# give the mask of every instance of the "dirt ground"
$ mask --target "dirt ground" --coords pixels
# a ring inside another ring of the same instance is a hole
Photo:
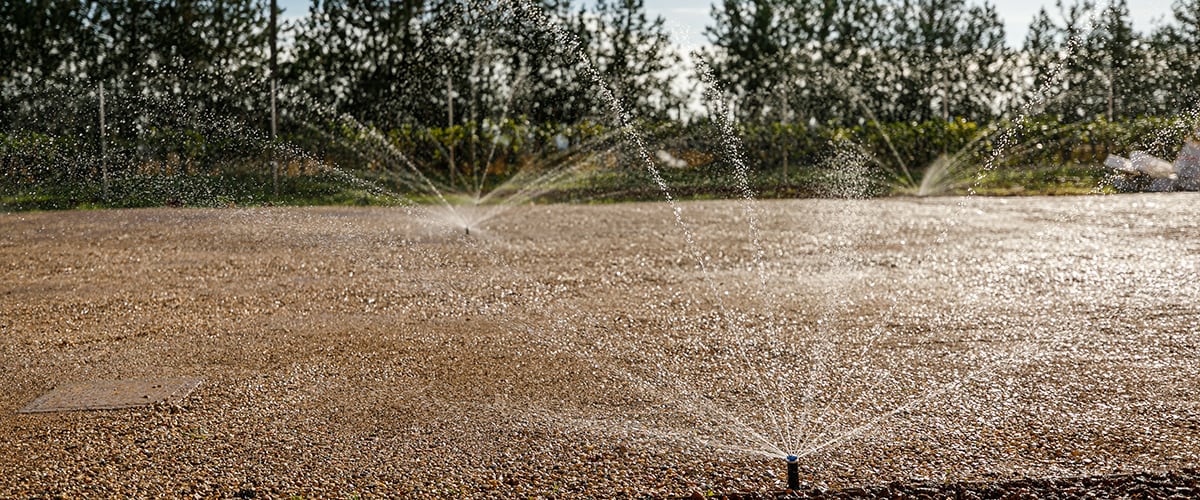
[[[681,203],[681,225],[666,203],[518,206],[487,219],[467,211],[471,231],[425,209],[339,208],[167,209],[2,214],[0,233],[0,497],[215,496],[609,497],[776,490],[783,486],[783,453],[800,454],[807,484],[838,486],[906,480],[976,480],[1170,470],[1200,465],[1200,196],[1193,194],[1055,198],[824,200]],[[183,402],[122,410],[21,414],[15,412],[55,386],[76,381],[185,376],[205,379]]]

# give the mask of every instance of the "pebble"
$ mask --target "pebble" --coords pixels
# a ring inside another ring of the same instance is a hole
[[[1194,396],[1200,364],[1200,284],[1194,270],[1200,203],[1184,194],[995,200],[922,199],[773,201],[759,204],[764,261],[757,265],[739,202],[683,203],[696,245],[689,248],[666,207],[656,204],[520,206],[473,227],[468,241],[399,208],[162,209],[1,214],[0,279],[6,293],[0,315],[0,498],[213,497],[331,497],[496,498],[677,497],[782,498],[785,468],[767,445],[795,450],[831,443],[802,457],[803,488],[791,497],[878,498],[896,495],[973,498],[1031,495],[1197,496],[1200,434]],[[147,376],[199,376],[206,382],[185,400],[137,409],[49,414],[13,413],[60,382]],[[1147,214],[1131,204],[1157,199],[1162,209]],[[692,253],[708,255],[703,270]]]

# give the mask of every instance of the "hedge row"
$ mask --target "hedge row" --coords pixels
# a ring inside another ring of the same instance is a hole
[[[21,129],[0,134],[0,191],[9,206],[46,196],[79,204],[121,205],[254,203],[276,201],[297,203],[336,200],[422,199],[443,191],[489,191],[523,173],[565,173],[538,177],[550,199],[574,199],[573,192],[601,193],[607,199],[654,197],[658,190],[646,172],[646,156],[628,139],[635,133],[651,159],[682,192],[703,196],[736,195],[736,162],[747,164],[755,191],[782,195],[841,195],[833,184],[866,182],[854,195],[873,195],[919,187],[932,165],[940,166],[939,175],[955,180],[996,178],[989,171],[1073,169],[1095,170],[1110,153],[1125,155],[1136,148],[1169,159],[1198,125],[1193,117],[1146,117],[1124,122],[1096,121],[1062,126],[1054,117],[1041,116],[1014,122],[979,124],[967,121],[907,123],[864,122],[851,128],[779,123],[741,126],[731,138],[712,123],[670,124],[636,130],[618,130],[591,123],[572,125],[534,124],[518,119],[441,128],[406,127],[383,131],[346,119],[292,125],[279,141],[221,128],[146,127],[139,136],[107,139],[102,157],[98,137],[49,135]]]

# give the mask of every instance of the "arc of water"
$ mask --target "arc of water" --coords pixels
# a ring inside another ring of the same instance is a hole
[[[945,159],[945,164],[944,168],[947,174],[951,173],[955,165],[960,164],[961,160],[977,145],[995,131],[996,127],[994,124],[988,124],[985,128],[975,135],[967,144],[960,148],[952,155]],[[918,196],[923,196],[932,194],[930,191],[934,186],[929,183],[937,180],[927,174],[922,176],[922,180],[917,192]]]
[[[401,164],[409,169],[412,174],[424,184],[443,206],[452,210],[452,205],[444,196],[442,192],[411,160],[407,155],[397,149],[373,127],[366,127],[348,114],[343,114],[338,117],[342,124],[356,129],[370,139],[400,160]]]
[[[582,160],[566,162],[561,166],[541,174],[528,183],[520,186],[517,191],[507,196],[495,204],[485,205],[489,208],[482,220],[489,220],[499,216],[514,207],[534,199],[551,189],[550,185],[578,173],[582,166]],[[477,202],[481,205],[509,183],[515,182],[515,177],[490,192]]]
[[[1095,30],[1097,16],[1103,9],[1091,11],[1086,26],[1072,37],[1067,40],[1065,52],[1061,54],[1059,59],[1051,70],[1049,77],[1034,93],[1033,98],[1022,105],[1012,127],[1005,130],[996,141],[996,146],[985,162],[982,171],[976,176],[976,180],[968,191],[968,197],[972,196],[983,180],[986,173],[995,169],[996,164],[1012,142],[1014,137],[1019,129],[1023,128],[1023,122],[1034,113],[1034,107],[1039,107],[1045,104],[1050,89],[1061,81],[1067,62],[1084,42],[1084,36]],[[965,199],[960,205],[960,210],[965,210]],[[1111,0],[1105,4],[1110,8],[1112,4]]]
[[[478,205],[488,173],[489,167],[494,158],[498,142],[494,137],[490,145],[488,155],[482,165],[472,165],[474,198],[476,204]],[[506,121],[514,99],[518,93],[518,89],[522,86],[527,70],[522,67],[516,79],[510,86],[509,93],[502,108],[500,123],[502,125]],[[483,67],[482,60],[483,55],[488,50],[475,50],[474,55],[474,63],[471,68],[473,74],[478,69]],[[471,16],[488,11],[475,4],[474,8],[464,8],[462,15]],[[476,99],[472,98],[470,103],[472,120],[474,122],[477,111]],[[472,96],[476,95],[477,78],[470,78]],[[477,134],[480,124],[476,123],[471,132],[473,137]],[[485,37],[485,42],[490,50],[492,42],[491,37]],[[472,151],[472,161],[478,161]],[[471,20],[478,21],[477,17]],[[472,149],[475,143],[473,138]],[[482,172],[478,169],[482,168]]]
[[[345,114],[338,115],[329,110],[326,106],[316,102],[309,96],[288,91],[280,96],[300,103],[298,107],[311,110],[318,118],[338,123],[364,134],[387,154],[399,159],[401,164],[408,168],[400,170],[391,170],[392,174],[398,176],[404,183],[412,185],[424,185],[448,208],[452,207],[438,189],[405,154],[398,150],[376,131],[370,130],[352,117]],[[325,171],[330,172],[377,196],[384,196],[393,201],[397,201],[407,214],[416,216],[420,219],[429,222],[439,219],[423,205],[413,200],[406,194],[396,192],[321,161],[320,164]],[[327,129],[306,121],[300,121],[301,125],[319,134],[336,139]],[[356,141],[349,146],[361,154],[373,157],[379,153],[369,152],[362,149],[363,145]]]
[[[565,152],[558,154],[545,163],[558,166],[552,167],[534,179],[531,183],[523,185],[518,192],[535,190],[546,184],[555,182],[563,176],[579,169],[586,158],[580,153],[586,148],[581,144]],[[501,190],[494,189],[479,199],[479,203],[487,202]],[[616,134],[612,132],[607,132],[596,139],[596,143],[602,143]],[[516,176],[504,184],[516,183]],[[525,200],[517,200],[510,204],[516,204]],[[500,204],[505,204],[510,200],[502,200]]]
[[[709,440],[705,440],[705,444],[732,451],[746,451],[770,457],[785,457],[786,453],[765,436],[746,423],[735,413],[718,405],[707,396],[697,392],[695,388],[684,382],[678,377],[664,375],[659,371],[653,371],[657,382],[664,384],[666,388],[656,386],[643,374],[635,374],[632,370],[625,368],[611,368],[621,374],[624,380],[640,388],[643,392],[658,395],[664,400],[679,406],[686,411],[688,415],[704,415],[720,422],[733,422],[736,431],[761,445],[762,449],[748,448]],[[581,357],[586,356],[577,348],[570,348],[565,350],[553,349],[558,346],[549,346],[557,353]],[[677,433],[657,432],[642,427],[641,431],[654,435],[676,437]],[[575,312],[575,316],[584,317],[586,313],[573,304],[563,304]],[[537,335],[536,340],[544,339]]]
[[[965,376],[954,380],[923,396],[898,406],[889,411],[879,415],[865,423],[847,432],[823,442],[810,447],[797,453],[798,457],[804,457],[818,452],[828,447],[859,436],[874,428],[880,422],[895,415],[912,409],[946,393],[958,389],[977,376],[990,373],[1000,366],[1002,362],[1011,362],[1011,359],[1001,359],[995,360],[970,372]],[[1027,362],[1028,352],[1023,351],[1021,356],[1015,358]],[[1027,346],[1025,351],[1032,351],[1032,348]]]
[[[478,204],[484,187],[487,179],[491,164],[494,160],[497,149],[498,142],[498,138],[493,138],[486,161],[483,166],[483,170],[476,187],[475,198]],[[510,110],[518,89],[522,86],[527,75],[527,70],[522,70],[513,86],[513,90],[508,97],[504,106],[500,121],[500,127],[507,121]]]
[[[557,22],[526,0],[505,0],[527,19],[536,19],[541,29],[548,30],[568,53],[577,54],[584,73],[598,89],[600,96],[616,119],[619,129],[629,142],[633,144],[637,156],[659,190],[670,208],[676,224],[683,234],[687,248],[699,267],[704,280],[713,295],[723,318],[730,318],[729,313],[704,260],[700,254],[694,232],[684,219],[682,213],[682,208],[672,195],[669,187],[648,150],[643,139],[634,126],[632,117],[596,68],[580,49],[581,42],[570,34]],[[770,407],[771,396],[760,387],[756,387],[756,393]]]
[[[768,282],[765,267],[765,250],[763,246],[758,212],[754,203],[754,194],[749,182],[749,167],[734,129],[727,103],[722,97],[720,87],[713,74],[711,66],[704,61],[702,54],[693,53],[692,58],[696,61],[702,82],[707,85],[706,96],[717,105],[715,120],[720,130],[722,150],[728,161],[734,166],[734,171],[740,196],[739,203],[747,219],[753,252],[752,263],[758,281],[760,297],[769,297]],[[743,359],[747,366],[757,369],[757,375],[761,380],[772,379],[775,383],[775,391],[781,395],[779,399],[780,413],[794,421],[797,409],[789,405],[788,399],[782,396],[789,392],[778,377],[766,377],[765,368],[747,359]],[[795,439],[791,426],[786,421],[780,431],[784,443],[789,443]],[[772,329],[772,336],[777,337],[779,332],[773,324],[767,327]],[[739,353],[745,358],[745,352],[739,349]],[[778,305],[771,303],[772,309]]]
[[[718,405],[706,396],[698,393],[687,384],[681,383],[677,377],[668,377],[664,380],[659,379],[670,387],[669,391],[661,388],[655,387],[643,378],[639,378],[626,370],[621,370],[626,376],[626,380],[642,387],[643,391],[659,394],[663,399],[679,405],[690,414],[704,414],[721,421],[733,421],[736,430],[762,446],[768,456],[785,457],[786,453],[762,434],[746,423],[735,413]],[[744,451],[752,449],[722,444],[724,448]],[[716,442],[705,440],[710,445]],[[678,396],[684,396],[682,402]],[[762,453],[759,449],[754,451]]]
[[[964,160],[971,152],[972,148],[984,140],[989,138],[1001,128],[998,124],[993,123],[988,125],[978,133],[965,145],[945,160],[946,165],[944,169],[947,174],[954,172],[956,166],[965,164]],[[917,196],[923,196],[936,193],[932,191],[935,183],[940,184],[939,180],[933,177],[925,176],[922,180]],[[1014,146],[1009,147],[1008,153],[1018,153],[1030,150],[1033,144],[1040,141],[1035,137],[1030,137]],[[1069,124],[1061,126],[1060,130],[1083,125],[1079,124]],[[1060,95],[1053,99],[1059,99],[1064,96]]]
[[[1066,40],[1065,50],[1060,53],[1059,58],[1050,69],[1048,77],[1034,92],[1032,98],[1021,105],[1017,114],[1011,121],[1013,125],[1003,131],[996,141],[981,170],[977,172],[973,181],[967,190],[967,195],[959,200],[951,220],[959,219],[967,208],[967,203],[974,195],[988,173],[994,170],[1000,158],[1012,150],[1017,132],[1024,128],[1024,122],[1035,113],[1035,109],[1043,106],[1054,99],[1064,98],[1065,94],[1050,96],[1050,90],[1060,84],[1068,62],[1083,44],[1085,36],[1094,31],[1098,14],[1104,9],[1098,9],[1091,12],[1083,29]],[[943,227],[937,239],[940,242],[945,240],[950,227]],[[1108,0],[1106,8],[1112,8],[1112,0]]]
[[[318,159],[320,165],[324,171],[333,173],[342,179],[349,181],[352,185],[365,189],[372,194],[379,196],[385,196],[401,202],[401,206],[408,208],[415,208],[420,205],[404,194],[392,191],[376,183],[352,174]],[[329,131],[310,123],[302,123],[301,126],[313,132],[332,139],[337,139]],[[418,181],[402,171],[392,173],[407,184]],[[350,145],[357,152],[365,156],[370,154],[356,145]],[[307,152],[303,152],[304,157],[315,159],[310,156]],[[292,148],[288,151],[302,151],[297,148]]]
[[[858,94],[849,90],[846,94],[852,102],[867,114],[871,122],[876,128],[884,139],[885,143],[900,167],[905,179],[910,186],[915,186],[916,183],[909,170],[907,164],[901,156],[892,141],[890,135],[882,128],[882,124],[873,110],[869,107],[859,98]],[[839,70],[829,72],[829,74],[838,79],[842,88],[851,89],[853,88]]]
[[[805,449],[814,436],[818,433],[825,422],[826,417],[833,408],[834,402],[833,398],[829,398],[824,406],[809,416],[806,423],[800,428],[799,434],[802,440],[794,445],[793,451]],[[855,363],[850,369],[841,371],[837,386],[844,386],[845,382],[862,367],[866,365],[866,354],[886,332],[882,325],[876,324],[872,329],[873,335],[869,336],[859,351],[857,355],[852,357]],[[860,391],[858,398],[849,406],[854,407],[866,397],[866,391]],[[898,307],[898,303],[894,299],[886,315],[890,317]]]
[[[1000,128],[1000,124],[989,124],[986,128],[948,160],[947,172],[954,172],[955,166],[964,164],[963,158],[970,154],[970,149],[983,140],[992,137]],[[1001,154],[1021,154],[1032,149],[1033,145],[1041,142],[1041,138],[1035,136],[1027,137],[1023,141],[1014,143],[1016,133],[1011,133],[1006,150]],[[936,178],[926,177],[922,181],[918,196],[933,194],[931,182],[936,182]],[[1149,148],[1159,148],[1172,137],[1172,133],[1155,135],[1155,137]],[[1043,105],[1058,101],[1066,98],[1068,93],[1061,93],[1051,96],[1044,96]],[[1068,124],[1061,124],[1056,130],[1069,130],[1085,126],[1085,123],[1072,123]],[[1175,130],[1189,126],[1193,121],[1184,120],[1172,122],[1171,127]],[[1197,117],[1200,107],[1194,107],[1183,115]],[[1099,185],[1091,191],[1094,195],[1101,193]],[[978,184],[978,179],[974,179],[974,183]],[[1018,129],[1023,127],[1017,125]]]

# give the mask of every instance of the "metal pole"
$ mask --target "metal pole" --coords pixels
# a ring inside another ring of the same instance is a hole
[[[788,155],[791,137],[790,136],[791,131],[787,126],[789,123],[789,102],[788,87],[790,81],[781,86],[781,94],[782,102],[780,107],[781,137],[779,137],[782,148],[782,164],[783,184],[788,185],[788,172],[789,168],[788,161]],[[790,66],[788,73],[790,76]]]
[[[272,144],[277,139],[277,89],[278,85],[277,78],[277,13],[278,9],[277,0],[271,0],[270,9],[270,25],[269,29],[270,43],[270,80],[271,136]],[[274,143],[272,145],[272,170],[273,192],[275,197],[279,197],[279,164],[274,155]]]
[[[109,179],[106,160],[105,100],[105,94],[104,85],[101,81],[99,85],[99,139],[100,165],[102,176],[102,195],[103,199],[107,200],[109,196]]]
[[[455,161],[454,148],[455,142],[454,135],[451,133],[454,126],[454,94],[452,76],[448,68],[446,81],[447,85],[448,119],[447,132],[448,141],[449,180],[452,187],[454,185],[455,169]]]
[[[941,72],[942,107],[943,145],[942,157],[948,156],[948,143],[950,139],[950,122],[948,76],[949,71],[944,67],[946,62],[946,58],[943,54],[942,61],[943,68]]]
[[[1107,79],[1108,81],[1107,90],[1107,119],[1110,124],[1115,120],[1115,110],[1114,73],[1114,66],[1111,54],[1109,59]]]

